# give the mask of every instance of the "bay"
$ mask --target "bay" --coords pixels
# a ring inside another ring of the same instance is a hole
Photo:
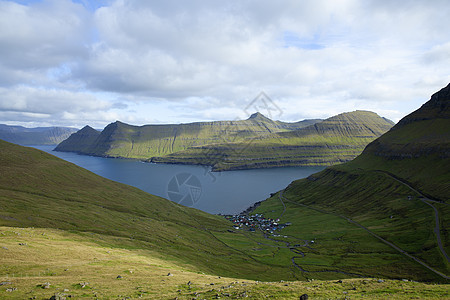
[[[209,167],[172,164],[158,164],[146,163],[136,160],[87,156],[69,152],[61,152],[53,151],[54,146],[32,146],[77,165],[103,177],[136,187],[146,192],[169,199],[181,204],[199,209],[212,214],[236,214],[251,206],[255,203],[266,199],[273,193],[285,188],[288,184],[294,180],[306,177],[324,169],[323,167],[294,167],[246,170],[219,172],[211,172]]]

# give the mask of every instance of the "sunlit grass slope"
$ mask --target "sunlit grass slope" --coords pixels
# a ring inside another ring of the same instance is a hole
[[[331,299],[347,297],[354,299],[409,299],[413,297],[423,299],[447,299],[449,294],[447,285],[426,284],[408,281],[368,279],[350,279],[327,281],[262,282],[201,274],[167,260],[159,258],[150,250],[117,248],[113,243],[109,244],[111,237],[97,234],[76,234],[53,229],[0,227],[0,283],[0,299],[7,299],[60,299],[67,298],[118,299],[194,299],[214,299],[218,297],[228,299],[244,298],[251,299],[299,299],[299,295],[308,294],[311,299]]]

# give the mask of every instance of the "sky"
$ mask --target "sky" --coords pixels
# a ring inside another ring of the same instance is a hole
[[[45,126],[69,126],[79,128],[89,125],[99,129],[117,120],[134,125],[244,119],[257,110],[274,119],[290,122],[314,118],[326,118],[343,112],[369,110],[396,121],[418,108],[434,93],[450,83],[450,2],[446,0],[358,0],[226,0],[147,1],[137,0],[38,0],[8,1],[0,0],[0,123],[30,127]]]

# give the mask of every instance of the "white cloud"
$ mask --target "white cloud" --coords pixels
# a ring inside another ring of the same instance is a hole
[[[180,122],[242,117],[245,106],[263,89],[284,111],[283,118],[292,122],[302,118],[327,117],[337,113],[359,109],[372,109],[384,116],[397,120],[422,104],[436,91],[450,81],[450,69],[443,67],[449,63],[450,39],[448,35],[450,8],[446,1],[362,1],[350,0],[328,1],[255,1],[162,1],[117,0],[103,7],[75,4],[69,1],[46,0],[27,6],[0,0],[0,44],[0,82],[1,90],[0,110],[48,114],[70,124],[84,120],[104,125],[117,119],[133,122]]]

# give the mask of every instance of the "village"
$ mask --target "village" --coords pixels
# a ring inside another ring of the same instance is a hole
[[[256,229],[260,229],[262,231],[273,235],[274,236],[279,236],[275,232],[280,230],[292,224],[290,222],[284,223],[279,223],[279,219],[266,218],[261,214],[248,215],[246,214],[240,214],[236,215],[227,215],[224,217],[234,223],[234,229],[238,230],[241,229],[246,229],[250,231],[256,231]]]

